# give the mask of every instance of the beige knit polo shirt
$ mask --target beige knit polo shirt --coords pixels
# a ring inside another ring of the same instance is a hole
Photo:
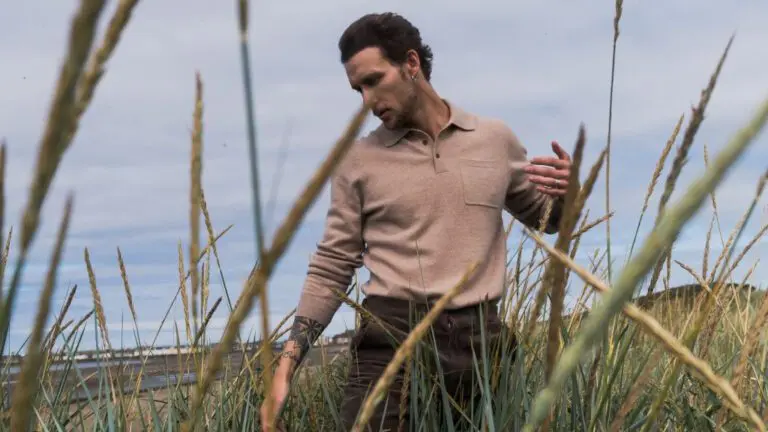
[[[471,305],[486,299],[499,299],[505,287],[506,263],[506,242],[502,213],[504,208],[523,223],[535,229],[550,197],[538,191],[522,169],[527,165],[526,150],[512,131],[502,121],[473,115],[447,101],[451,111],[449,123],[433,142],[423,130],[389,130],[381,126],[352,145],[330,180],[331,200],[322,237],[310,261],[296,315],[307,317],[327,326],[342,302],[328,286],[343,292],[350,286],[355,271],[363,265],[370,271],[370,278],[361,288],[364,294],[418,300],[438,298],[459,282],[472,263],[481,263],[462,290],[449,305],[449,309]],[[556,199],[546,233],[556,233],[561,213],[561,199]]]

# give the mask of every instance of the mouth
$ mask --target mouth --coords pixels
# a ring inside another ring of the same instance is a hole
[[[382,118],[390,112],[390,109],[385,109],[377,111],[376,115],[378,118]]]

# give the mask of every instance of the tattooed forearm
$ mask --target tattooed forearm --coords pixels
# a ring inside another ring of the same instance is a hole
[[[294,341],[295,345],[294,351],[288,355],[299,365],[311,347],[324,330],[325,326],[316,321],[306,317],[300,316],[296,316],[288,341]]]

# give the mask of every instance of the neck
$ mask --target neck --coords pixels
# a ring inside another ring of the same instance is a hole
[[[432,87],[425,83],[419,83],[416,89],[418,96],[416,108],[412,121],[414,127],[425,132],[435,139],[438,134],[448,122],[451,114],[448,106],[436,92]]]

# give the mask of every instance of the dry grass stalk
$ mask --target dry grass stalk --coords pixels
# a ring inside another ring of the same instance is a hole
[[[740,339],[736,342],[741,345],[738,364],[737,362],[732,374],[731,383],[737,393],[742,394],[749,398],[749,392],[745,393],[742,385],[745,378],[749,381],[749,377],[743,376],[747,374],[747,364],[748,358],[754,355],[757,340],[761,338],[768,315],[768,296],[764,296],[751,328],[749,326],[749,308],[750,302],[745,305],[744,316],[743,331],[745,336],[743,340]],[[711,336],[714,332],[718,320],[711,318],[709,328],[705,328],[705,332],[702,337],[701,350],[701,356],[707,355],[711,340]],[[732,287],[733,296],[733,300],[738,300],[738,293],[750,278],[755,266],[753,266],[745,277],[743,282],[737,287]],[[721,430],[726,418],[727,413],[721,411],[717,415],[717,430]],[[718,310],[712,315],[719,314]],[[735,327],[732,331],[736,334]],[[751,291],[747,295],[751,297]]]
[[[717,222],[718,230],[721,242],[721,244],[724,244],[723,236],[722,231],[720,226],[719,213],[717,205],[716,195],[716,191],[712,191],[711,195],[711,199],[713,211],[713,216]],[[709,166],[709,157],[708,146],[704,143],[703,150],[704,148],[703,154],[705,166],[707,169]]]
[[[3,245],[3,234],[5,219],[5,183],[7,159],[7,143],[4,138],[0,143],[0,245]],[[0,259],[0,281],[4,281],[4,273],[7,257],[3,255]],[[2,299],[3,289],[4,282],[0,284],[0,299]]]
[[[545,209],[542,215],[539,220],[539,230],[542,231],[545,229],[550,219],[553,208],[554,200],[547,200],[545,205]]]
[[[675,188],[678,179],[683,167],[687,161],[687,156],[689,151],[693,144],[695,136],[704,118],[704,113],[714,90],[716,83],[733,41],[734,37],[731,36],[724,51],[721,56],[714,72],[711,76],[707,87],[702,91],[699,103],[697,107],[692,108],[692,115],[681,144],[678,149],[668,176],[666,181],[664,190],[660,199],[657,216],[655,223],[656,226],[663,216],[666,206]],[[653,271],[650,283],[647,290],[648,295],[652,293],[658,280],[663,262],[667,259],[668,250],[665,250]]]
[[[206,329],[209,322],[216,310],[219,306],[222,300],[222,297],[218,297],[211,308],[207,313],[201,325],[201,327],[198,331],[193,341],[192,346],[195,347],[204,334]]]
[[[210,271],[211,257],[210,253],[207,253],[205,261],[204,266],[201,273],[202,277],[201,296],[202,305],[201,310],[203,312],[208,310],[208,302],[210,295]]]
[[[86,265],[93,302],[99,328],[102,333],[102,337],[108,351],[112,351],[112,346],[109,339],[109,335],[101,297],[97,287],[96,277],[91,263],[88,248],[84,248],[84,258]]]
[[[15,387],[13,397],[13,403],[11,419],[11,430],[27,430],[30,426],[32,406],[38,390],[38,374],[43,355],[42,346],[43,331],[50,311],[50,306],[56,283],[58,268],[60,262],[72,212],[73,200],[71,194],[65,203],[64,214],[59,229],[56,242],[43,288],[38,300],[38,308],[27,352],[22,367],[18,383]]]
[[[107,27],[102,43],[95,51],[88,62],[88,66],[77,89],[77,102],[75,106],[74,121],[66,138],[65,145],[69,145],[77,129],[78,123],[91,101],[97,86],[104,73],[104,67],[107,61],[113,53],[132,14],[139,0],[121,0]]]
[[[729,279],[732,273],[745,256],[758,242],[768,231],[768,224],[766,224],[757,233],[741,252],[727,272],[720,277],[717,282],[710,282],[715,284],[716,287],[725,284],[725,281]],[[714,314],[710,320],[711,324],[704,330],[705,332],[702,338],[701,351],[706,354],[710,342],[714,334],[714,329],[717,321]],[[745,283],[755,270],[757,263],[755,263],[745,276],[742,285]]]
[[[713,391],[723,397],[726,405],[737,415],[761,431],[765,431],[765,425],[755,411],[742,402],[729,382],[715,373],[707,362],[698,358],[684,345],[658,323],[655,318],[641,310],[633,304],[627,303],[623,308],[623,313],[629,318],[635,322],[646,332],[658,340],[666,350],[687,366]],[[602,293],[608,292],[611,288],[574,262],[566,255],[547,244],[536,234],[529,231],[529,235],[551,255],[569,267],[581,278]]]
[[[94,315],[95,311],[96,310],[92,309],[82,317],[78,321],[73,328],[69,335],[67,337],[64,346],[68,346],[70,342],[75,336],[80,327],[84,325],[86,321],[90,319],[92,315]]]
[[[1,256],[0,257],[0,281],[5,281],[5,272],[10,251],[10,247],[12,240],[13,234],[13,230],[12,226],[9,230],[8,237],[5,242],[5,246]],[[4,284],[0,284],[0,306],[2,303],[2,297],[1,297],[3,289],[2,288]]]
[[[39,225],[39,217],[41,208],[64,153],[72,141],[77,129],[77,123],[90,102],[99,79],[103,74],[103,66],[112,53],[137,1],[124,1],[119,5],[115,15],[107,30],[107,36],[91,62],[87,71],[83,74],[84,67],[93,44],[98,22],[105,4],[105,0],[82,0],[71,24],[67,52],[64,63],[61,67],[57,86],[48,114],[48,119],[40,145],[29,198],[23,214],[20,256],[11,286],[11,291],[8,301],[4,302],[3,325],[7,328],[16,291],[29,248]],[[5,334],[3,340],[1,346],[5,344]]]
[[[666,162],[667,158],[678,135],[684,119],[684,114],[681,115],[663,149],[659,159],[656,164],[652,175],[650,183],[647,189],[640,215],[635,230],[634,236],[628,253],[625,262],[628,262],[633,252],[639,230],[649,205],[650,199],[653,194]]]
[[[719,60],[715,70],[710,79],[706,88],[702,91],[698,106],[692,109],[692,117],[686,130],[681,144],[673,161],[671,169],[666,181],[665,187],[659,203],[659,212],[656,222],[658,223],[669,200],[675,188],[678,178],[687,159],[688,153],[693,144],[695,136],[700,126],[704,119],[704,114],[731,46],[734,38],[735,37],[731,36]]]
[[[575,239],[572,235],[571,239],[573,243],[569,255],[574,260],[579,248],[581,240],[581,237],[576,237]],[[587,210],[586,213],[582,219],[581,225],[579,228],[580,231],[586,224],[587,219],[589,215],[589,210]],[[566,281],[570,280],[570,269],[565,268],[565,279]],[[582,292],[581,296],[588,291],[585,286]]]
[[[189,250],[191,277],[191,305],[194,330],[196,334],[198,327],[198,320],[197,297],[200,284],[198,266],[192,263],[192,259],[199,255],[200,243],[199,237],[200,233],[200,195],[202,179],[203,123],[203,108],[202,91],[203,85],[198,71],[195,75],[195,105],[193,115],[193,127],[191,143],[190,181],[191,185],[190,192],[190,241]]]
[[[189,296],[187,291],[186,280],[187,276],[185,271],[184,262],[183,251],[181,242],[178,242],[178,268],[180,291],[180,295],[183,309],[186,333],[188,341],[191,341],[192,331],[190,323]]]
[[[241,0],[238,3],[239,30],[240,36],[240,55],[245,99],[247,135],[250,164],[252,198],[257,249],[257,258],[260,265],[264,265],[264,261],[267,257],[263,231],[262,210],[255,129],[250,66],[250,59],[248,35],[249,29],[249,1]],[[261,323],[261,334],[263,340],[270,332],[269,315],[270,313],[266,285],[260,289],[259,296],[261,313],[260,317]],[[272,421],[271,398],[266,398],[265,409],[268,414],[264,420],[271,429]],[[272,349],[264,349],[261,354],[261,360],[263,364],[268,365],[272,363]],[[264,374],[265,388],[271,388],[272,374],[268,372]],[[264,285],[269,282],[265,278]]]
[[[44,352],[49,353],[53,350],[56,338],[59,336],[65,327],[61,325],[71,305],[78,287],[77,285],[74,285],[67,296],[54,323],[50,331],[43,342],[45,347]]]
[[[768,321],[768,295],[765,295],[749,332],[747,332],[747,337],[745,342],[741,348],[740,357],[738,362],[734,368],[732,375],[731,385],[735,388],[737,392],[741,392],[741,384],[746,377],[747,364],[749,359],[754,355],[765,326]]]
[[[262,287],[259,291],[260,299],[262,328],[261,330],[262,340],[266,334],[270,334],[269,317],[269,309],[268,300],[266,294],[269,281],[265,279]],[[262,364],[271,365],[273,357],[273,351],[270,347],[269,349],[262,349],[260,357]],[[264,381],[264,388],[269,389],[271,388],[272,378],[271,370],[266,370],[261,375],[261,377]],[[266,404],[268,415],[266,421],[267,424],[272,425],[272,411],[271,409],[272,399],[267,397],[264,403]],[[259,245],[263,244],[260,240]],[[263,345],[267,347],[272,345]]]
[[[733,229],[714,266],[713,266],[710,280],[710,284],[714,283],[716,279],[721,282],[724,279],[723,274],[730,263],[732,249],[737,238],[741,233],[747,222],[751,214],[750,208],[748,209]],[[755,203],[759,199],[762,189],[758,189],[758,194],[754,199]],[[720,277],[717,276],[718,270],[720,271]]]
[[[714,214],[710,221],[709,229],[708,229],[703,252],[702,265],[702,275],[705,280],[707,279],[708,268],[709,264],[709,257],[711,245],[711,236],[714,226],[715,219]]]
[[[512,325],[517,329],[517,325],[520,321],[520,314],[525,312],[522,309],[526,301],[526,299],[530,298],[530,295],[535,288],[538,281],[526,285],[519,294],[518,299],[515,306],[514,312],[510,316],[508,323]]]
[[[719,280],[725,280],[730,277],[733,272],[743,260],[745,256],[768,232],[768,223],[765,223],[760,229],[756,235],[748,243],[736,259],[731,265],[728,269],[726,273]]]
[[[740,238],[746,224],[750,217],[753,213],[765,189],[768,178],[768,171],[767,169],[758,182],[755,194],[751,203],[744,215],[741,222],[738,226],[738,232],[736,235],[736,239]],[[765,233],[768,228],[768,224],[765,224],[758,234],[748,245],[736,259],[725,274],[719,279],[726,279],[735,269],[742,260],[748,251]],[[723,269],[728,266],[728,262],[733,254],[729,252],[736,240],[734,239],[733,241],[729,240],[728,246],[724,248],[723,255],[728,250],[726,262],[723,265]],[[715,269],[713,269],[713,276],[714,278]]]
[[[582,289],[582,291],[576,303],[577,306],[574,308],[568,330],[570,335],[576,329],[583,319],[584,315],[588,310],[587,305],[591,297],[594,297],[594,291],[590,289],[589,284],[585,283]],[[602,257],[592,262],[590,272],[594,274],[602,261]],[[597,251],[595,251],[595,255],[597,255]],[[575,261],[573,257],[570,258]]]
[[[125,265],[120,248],[118,246],[117,250],[117,254],[119,269],[123,283],[127,301],[135,326],[138,321],[136,310],[134,305],[133,298],[130,286],[128,279]]]
[[[138,328],[138,319],[128,278],[125,263],[119,246],[117,249],[117,260],[126,298],[135,328]],[[138,373],[135,382],[135,388],[128,404],[128,409],[129,413],[132,412],[133,406],[138,403],[138,399],[143,373]],[[139,356],[143,355],[143,349],[139,339],[139,343],[137,347],[139,352]],[[137,333],[135,337],[140,338]]]
[[[572,238],[576,239],[582,236],[587,232],[594,228],[598,225],[606,221],[610,218],[614,216],[614,212],[603,216],[591,222],[585,224],[581,227],[573,234]]]
[[[405,360],[405,366],[402,389],[401,390],[401,394],[398,430],[403,431],[405,430],[405,414],[407,410],[407,406],[409,399],[410,382],[413,362],[412,361],[412,355],[409,354]]]
[[[604,149],[598,157],[598,159],[592,167],[581,189],[577,191],[576,197],[574,203],[576,209],[573,214],[574,219],[577,219],[581,213],[586,201],[589,197],[596,182],[603,164],[607,155],[607,151]],[[576,220],[572,221],[575,227]]]
[[[94,92],[95,85],[102,74],[101,68],[117,44],[117,40],[127,20],[133,2],[124,2],[118,8],[117,15],[124,15],[120,28],[110,25],[107,42],[97,54],[97,61],[93,62],[84,77],[76,98],[75,92],[87,57],[92,45],[98,20],[104,7],[104,0],[83,0],[70,26],[69,51],[61,69],[56,93],[52,102],[45,132],[40,145],[34,178],[28,203],[25,209],[22,224],[22,241],[21,252],[8,301],[4,303],[4,320],[9,322],[11,309],[23,265],[30,245],[39,224],[39,214],[46,195],[64,152],[71,142],[77,128],[76,123],[87,107]],[[3,334],[3,347],[6,340]],[[56,339],[52,337],[51,344]]]
[[[603,152],[600,158],[593,168],[581,194],[579,190],[579,176],[586,139],[583,124],[580,128],[574,152],[568,189],[565,198],[563,213],[559,231],[554,247],[566,253],[570,250],[571,235],[577,222],[584,203],[583,194],[590,192],[599,171],[605,152]],[[555,261],[549,261],[544,274],[544,286],[548,286],[551,293],[551,303],[546,360],[545,378],[548,380],[559,354],[562,322],[562,313],[564,305],[565,289],[567,282],[565,270],[565,266]]]
[[[272,245],[262,262],[251,273],[231,315],[219,343],[213,350],[207,361],[207,368],[198,383],[197,390],[192,396],[191,419],[183,424],[183,430],[193,430],[199,418],[198,410],[202,405],[203,399],[222,363],[224,353],[229,350],[241,325],[251,310],[255,296],[263,289],[277,262],[281,258],[304,216],[319,194],[332,172],[354,142],[371,107],[363,105],[349,124],[347,129],[310,180],[304,191],[297,200],[275,235]]]
[[[413,328],[406,338],[398,348],[393,357],[374,386],[370,394],[363,403],[357,419],[351,430],[358,432],[365,427],[373,414],[376,406],[380,403],[405,359],[411,355],[413,349],[429,329],[434,321],[464,286],[479,264],[474,262],[464,274],[460,281],[441,297],[418,324]]]
[[[102,335],[102,339],[105,345],[105,351],[109,352],[113,351],[112,345],[109,338],[109,334],[101,298],[100,294],[97,287],[96,278],[91,263],[88,249],[84,248],[84,258],[86,265],[93,300],[94,308],[96,315],[98,326]],[[111,393],[113,398],[113,402],[116,402],[118,395],[113,386],[113,379],[111,373],[111,368],[107,367],[107,372]]]
[[[516,319],[508,312],[512,309],[512,304],[516,303],[515,307],[518,308],[521,306],[524,297],[518,297],[518,299],[515,303],[515,296],[520,293],[519,279],[523,245],[526,239],[522,239],[522,241],[518,242],[517,250],[515,252],[517,258],[514,270],[510,270],[511,264],[511,259],[506,268],[506,295],[500,309],[500,316],[504,318],[508,325],[516,326]],[[509,232],[507,232],[506,239],[509,239]]]
[[[712,309],[718,301],[721,291],[734,267],[715,284],[713,288],[709,289],[712,283],[708,283],[687,266],[682,266],[687,270],[696,278],[703,287],[709,292],[705,303],[699,308],[696,320],[683,337],[683,342],[687,347],[692,348],[707,320],[710,319]],[[666,399],[668,392],[679,373],[680,365],[678,362],[673,362],[673,367],[668,370],[656,399],[652,405],[645,428],[647,430],[653,422],[658,414],[663,403]],[[765,230],[758,234],[737,259],[736,263],[740,262],[745,254],[762,235]],[[746,217],[744,217],[741,224],[745,223]],[[763,191],[759,187],[758,192]],[[728,242],[731,243],[732,239]]]
[[[615,11],[613,23],[614,31],[612,44],[611,73],[609,93],[608,124],[606,149],[607,160],[606,164],[605,199],[605,211],[607,214],[612,212],[610,198],[611,169],[610,162],[612,143],[613,98],[614,94],[615,66],[616,62],[616,51],[619,34],[619,25],[623,8],[623,0],[615,0]],[[611,230],[610,221],[606,221],[606,241],[608,261],[608,276],[610,281],[612,276],[611,269],[612,258],[611,251]]]
[[[691,313],[686,322],[686,326],[694,318],[696,318],[692,327],[687,328],[682,337],[686,341],[693,333],[697,334],[708,318],[712,315],[709,308],[722,303],[723,293],[720,291],[721,285],[716,286],[717,291],[713,291],[708,282],[691,267],[677,260],[674,260],[678,265],[690,274],[703,290],[695,297],[695,306],[691,311],[701,311],[700,314]],[[670,306],[670,314],[680,313],[674,307]],[[693,339],[686,345],[692,348],[694,344]],[[674,317],[670,317],[670,322],[675,321]],[[711,300],[711,306],[708,304]]]
[[[40,213],[46,196],[65,150],[64,139],[74,118],[75,89],[82,72],[84,64],[92,45],[98,19],[104,6],[104,0],[82,0],[71,24],[68,42],[68,50],[61,65],[56,89],[51,102],[44,131],[40,143],[26,205],[23,210],[19,256],[10,285],[8,296],[4,299],[0,327],[6,329],[10,328],[10,317],[30,246],[39,227]],[[0,349],[5,346],[7,335],[3,331]]]
[[[719,321],[718,317],[722,310],[715,310],[710,315],[711,317],[707,326],[703,330],[703,332],[699,339],[700,341],[700,350],[701,356],[706,356]],[[758,261],[747,271],[739,287],[745,286],[746,281],[750,279],[759,262]]]
[[[408,338],[408,333],[382,320],[364,307],[358,302],[350,298],[348,294],[349,294],[332,287],[328,288],[344,303],[354,309],[358,316],[362,319],[373,321],[381,329],[386,333],[392,343],[400,343],[395,335],[395,334],[402,338]],[[420,340],[415,343],[421,345],[426,349],[430,349],[431,347],[428,343]],[[407,386],[404,381],[404,386]]]
[[[224,276],[222,271],[221,264],[218,252],[218,248],[216,244],[213,240],[215,237],[215,232],[210,214],[207,207],[204,190],[201,184],[200,195],[200,199],[201,209],[203,213],[204,221],[208,236],[208,240],[212,250],[219,272],[220,279],[228,304],[230,312],[233,310],[233,307]]]
[[[705,279],[700,275],[691,267],[678,260],[674,260],[676,264],[685,270],[695,279],[697,283],[701,286],[702,290],[698,297],[702,299],[704,298],[711,297],[714,293]]]
[[[656,366],[657,366],[663,352],[660,350],[656,351],[656,347],[653,347],[654,352],[649,360],[644,367],[638,378],[632,386],[627,397],[619,409],[611,425],[611,431],[616,432],[620,431],[626,417],[634,406],[642,393],[643,389],[651,377],[651,373]]]
[[[608,151],[604,149],[599,156],[597,161],[591,169],[583,186],[576,197],[574,207],[575,219],[582,211],[586,201],[591,194],[592,190],[602,168],[603,163]],[[572,234],[570,239],[573,243],[570,253],[571,258],[574,259],[579,247],[581,236],[576,237]],[[581,227],[578,231],[583,233],[588,231],[586,223],[589,211],[588,210],[583,219]],[[570,276],[570,269],[564,268],[565,274],[562,285],[564,291]],[[571,231],[575,228],[575,220],[573,225]],[[564,297],[564,292],[562,294]]]
[[[738,392],[740,389],[741,381],[746,370],[747,366],[747,360],[754,355],[754,351],[757,346],[757,342],[760,338],[763,332],[763,327],[768,319],[768,295],[765,295],[752,325],[752,331],[748,332],[747,340],[742,347],[738,362],[733,370],[733,377],[731,384]],[[766,173],[761,180],[758,190],[762,189],[768,179],[768,173]]]
[[[8,238],[6,240],[5,246],[1,256],[0,257],[0,280],[5,281],[5,272],[7,265],[13,233],[13,229],[12,226],[9,230]],[[2,299],[3,289],[4,283],[0,283],[0,308],[2,305]]]
[[[654,169],[648,189],[643,202],[642,213],[646,211],[651,197],[660,177],[667,158],[678,135],[682,125],[685,116],[682,113],[665,145]]]
[[[561,219],[559,225],[559,233],[557,239],[557,247],[567,249],[570,244],[571,234],[574,226],[578,219],[578,213],[575,213],[573,204],[576,200],[578,194],[579,180],[578,174],[582,159],[585,142],[585,135],[584,126],[581,124],[574,151],[568,188],[561,210]],[[539,315],[547,297],[551,290],[557,290],[551,296],[559,298],[561,289],[562,276],[557,276],[563,271],[562,267],[555,268],[552,262],[545,269],[543,283],[537,294],[525,334],[524,343],[528,345],[533,335]],[[553,307],[555,307],[553,299]]]

